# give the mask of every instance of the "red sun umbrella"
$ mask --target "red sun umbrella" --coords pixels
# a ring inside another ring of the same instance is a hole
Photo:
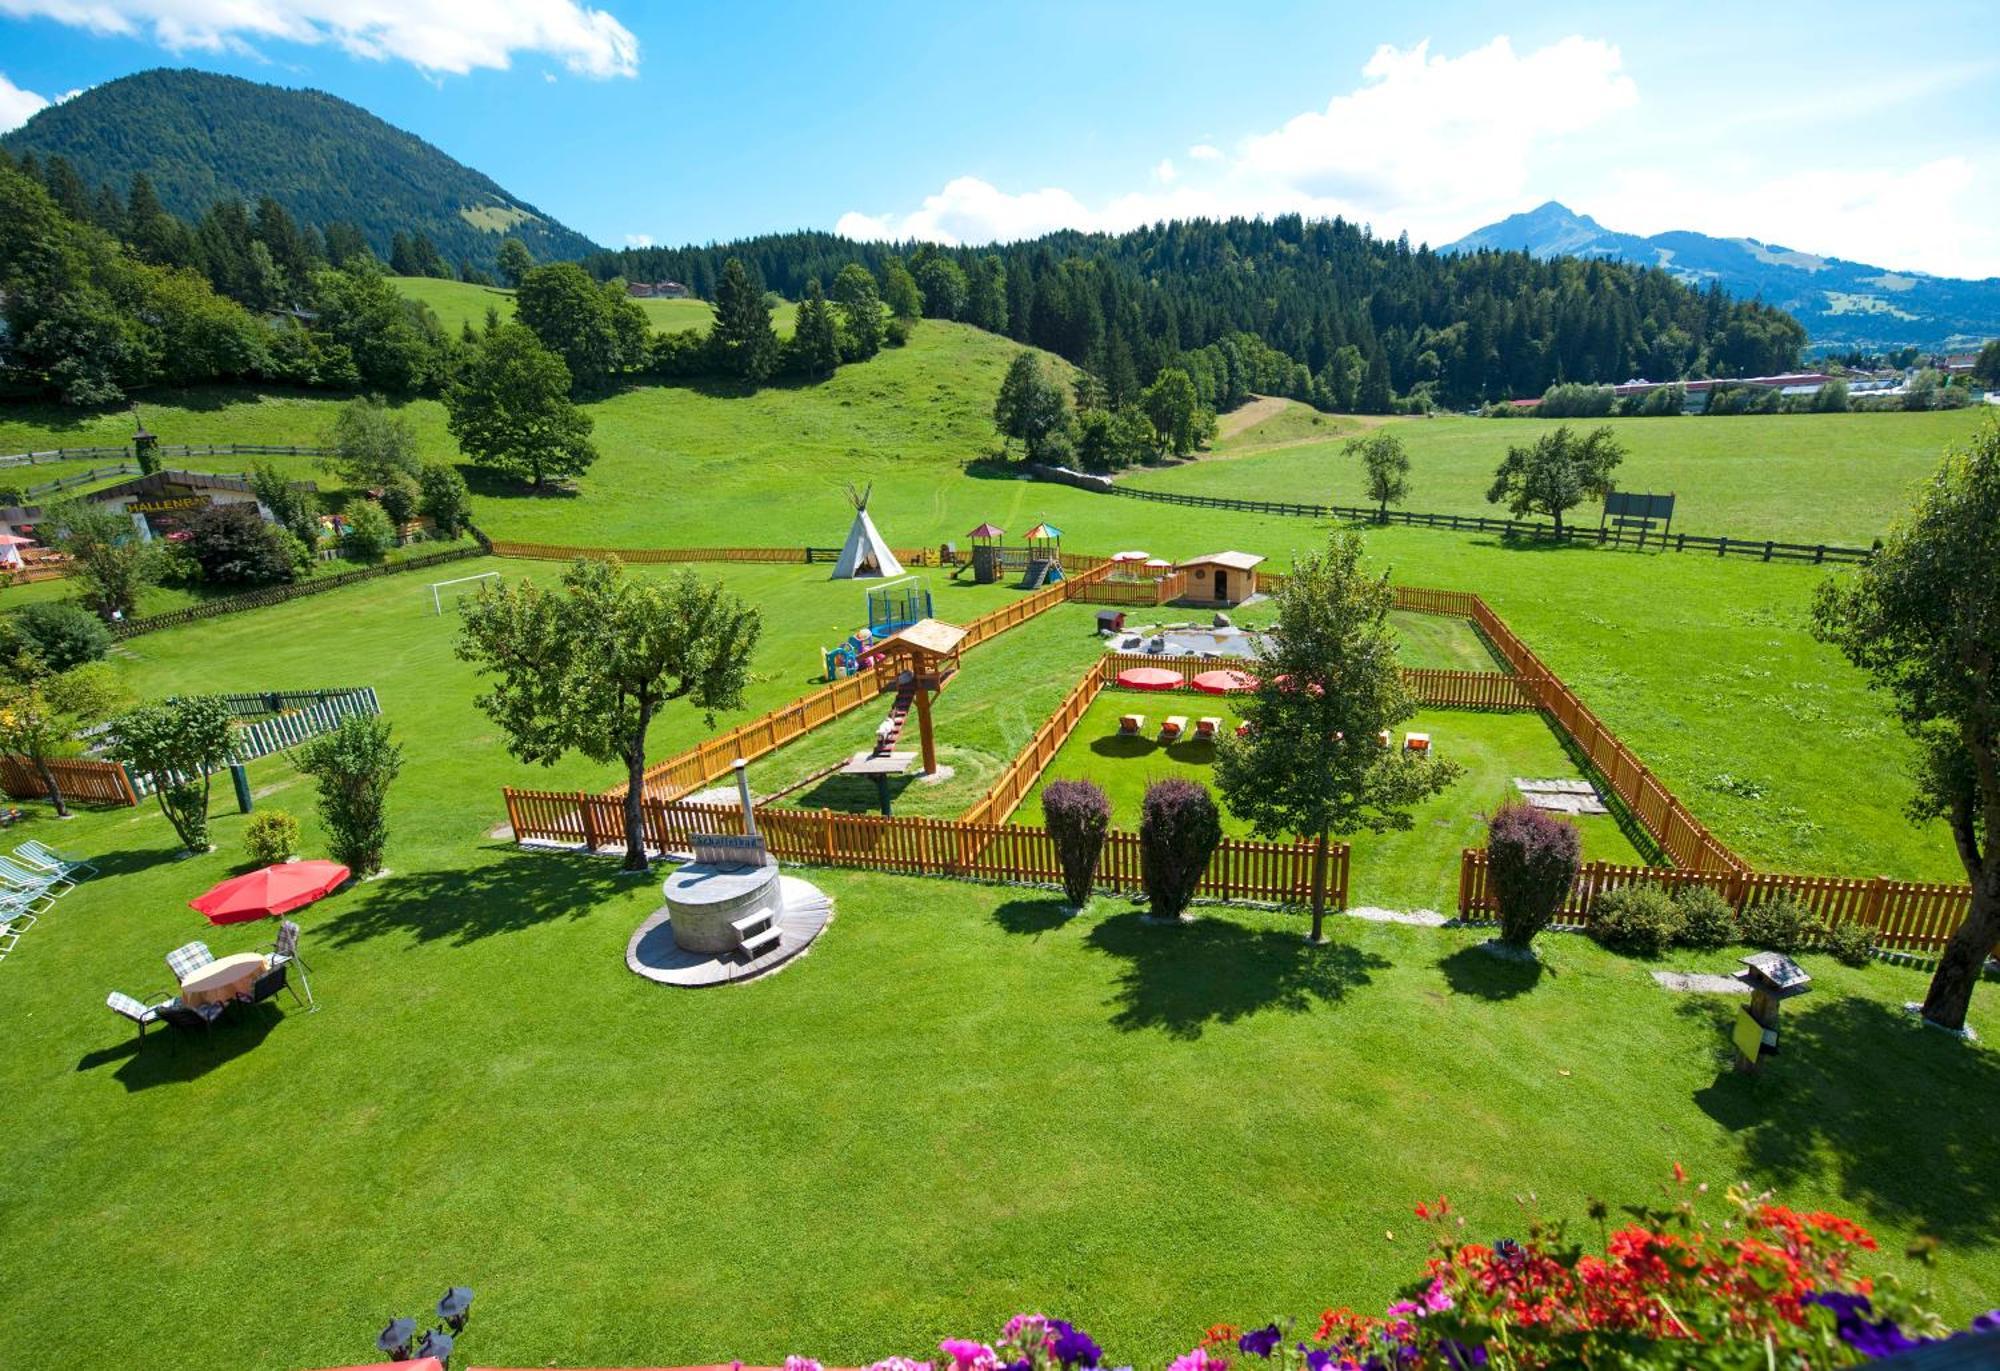
[[[1177,688],[1184,684],[1184,678],[1179,671],[1155,667],[1136,667],[1120,672],[1116,678],[1116,683],[1122,687],[1141,690],[1161,690]]]
[[[348,867],[331,861],[315,860],[273,865],[220,883],[188,903],[217,926],[245,922],[292,911],[326,896],[350,877]]]
[[[1191,683],[1196,690],[1212,694],[1240,693],[1254,689],[1257,683],[1256,678],[1242,671],[1230,669],[1217,669],[1200,673],[1193,677]]]
[[[1114,554],[1111,560],[1116,563],[1138,562],[1143,563],[1149,559],[1149,554],[1139,550],[1129,550]]]
[[[1276,676],[1275,682],[1281,689],[1290,690],[1295,688],[1293,684],[1293,677],[1288,674]],[[1318,683],[1309,681],[1304,684],[1308,691],[1316,695],[1323,694],[1323,689]]]

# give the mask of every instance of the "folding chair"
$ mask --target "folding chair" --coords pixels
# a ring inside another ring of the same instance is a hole
[[[276,941],[267,949],[271,954],[271,965],[273,969],[296,963],[300,971],[300,980],[305,989],[305,1001],[310,1011],[316,1011],[316,1005],[308,979],[309,965],[298,953],[299,925],[294,921],[285,919],[280,922]],[[298,993],[294,990],[295,999]]]
[[[110,992],[106,1001],[108,1008],[137,1024],[138,1038],[143,1042],[147,1026],[163,1019],[163,1011],[170,1000],[150,1006],[135,998],[120,992]]]
[[[177,986],[197,971],[216,960],[206,943],[198,940],[186,944],[167,954],[165,958],[166,964]]]
[[[0,878],[18,887],[45,891],[56,897],[74,887],[77,882],[56,873],[34,871],[7,857],[0,856]]]
[[[17,860],[30,867],[66,876],[72,872],[81,870],[93,875],[98,873],[95,865],[85,860],[67,858],[37,840],[29,839],[15,847],[14,855]]]

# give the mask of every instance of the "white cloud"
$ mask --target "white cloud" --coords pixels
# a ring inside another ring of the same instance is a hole
[[[17,87],[4,74],[0,72],[0,132],[8,131],[18,127],[40,110],[48,106],[50,101],[35,92]]]
[[[49,19],[102,34],[130,37],[150,36],[172,51],[250,51],[254,42],[271,40],[312,44],[332,42],[351,54],[374,60],[402,59],[428,73],[464,74],[479,68],[507,69],[515,53],[539,53],[558,60],[570,71],[593,77],[634,76],[638,67],[638,40],[610,13],[568,0],[481,0],[475,5],[456,0],[0,0],[0,15]]]
[[[623,239],[625,246],[633,248],[649,248],[655,244],[652,235],[642,234],[626,234]]]
[[[1217,166],[1215,178],[1204,190],[1181,185],[1119,195],[1094,209],[1062,187],[1013,194],[974,177],[958,177],[909,214],[843,215],[840,230],[860,236],[928,237],[957,242],[1007,241],[1062,227],[1113,230],[1170,217],[1295,212],[1326,216],[1341,214],[1441,243],[1521,206],[1536,155],[1564,136],[1582,131],[1635,104],[1639,96],[1614,45],[1574,36],[1521,56],[1504,35],[1459,57],[1433,56],[1427,40],[1405,50],[1383,45],[1365,64],[1358,88],[1245,141],[1234,159],[1207,141],[1187,149],[1190,159]],[[1165,187],[1177,177],[1168,159],[1153,167],[1153,180]]]

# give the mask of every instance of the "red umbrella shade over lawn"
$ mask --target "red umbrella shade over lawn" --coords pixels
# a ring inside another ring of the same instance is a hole
[[[1254,677],[1241,671],[1230,669],[1217,669],[1200,673],[1193,677],[1191,683],[1196,690],[1212,694],[1224,694],[1245,692],[1254,689],[1257,683]]]
[[[1184,678],[1179,671],[1154,667],[1138,667],[1125,670],[1116,677],[1117,684],[1122,687],[1141,690],[1160,690],[1177,688],[1184,684]]]
[[[330,861],[315,860],[273,865],[220,883],[188,903],[215,925],[228,925],[285,913],[321,899],[349,878],[350,872],[346,866]]]

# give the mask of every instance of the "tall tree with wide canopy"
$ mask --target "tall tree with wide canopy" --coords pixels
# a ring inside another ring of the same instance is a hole
[[[1580,437],[1566,424],[1538,437],[1531,445],[1510,445],[1487,494],[1488,503],[1505,503],[1514,517],[1540,513],[1552,518],[1556,537],[1563,535],[1563,513],[1590,498],[1601,499],[1613,490],[1613,473],[1626,453],[1610,426],[1601,426]]]
[[[513,587],[487,588],[466,612],[456,654],[495,680],[476,702],[505,732],[513,756],[548,766],[572,750],[598,762],[623,761],[626,770],[624,870],[647,870],[642,807],[648,729],[661,707],[682,698],[710,714],[740,704],[762,617],[727,589],[685,570],[662,581],[630,579],[617,559],[572,562],[556,591],[525,582]]]
[[[1025,349],[1014,356],[997,394],[994,415],[996,427],[1006,437],[1020,440],[1030,461],[1058,460],[1069,452],[1067,437],[1072,421],[1069,394],[1043,358]]]
[[[1342,447],[1343,456],[1358,457],[1363,465],[1367,496],[1378,504],[1378,521],[1387,524],[1387,508],[1392,503],[1399,503],[1408,496],[1410,461],[1401,437],[1385,429],[1379,429],[1367,435],[1351,439]]]
[[[1814,630],[1872,676],[1875,687],[1889,693],[1900,720],[1917,745],[1916,790],[1907,813],[1915,823],[1944,819],[1972,890],[1966,916],[1941,955],[1921,1011],[1927,1021],[1961,1030],[1984,962],[2000,938],[2000,421],[1988,421],[1964,449],[1951,451],[1910,514],[1897,524],[1875,556],[1850,579],[1822,584],[1814,608]]]
[[[520,324],[507,324],[485,335],[444,397],[449,429],[464,452],[477,463],[526,480],[539,491],[548,479],[579,474],[595,461],[597,452],[588,439],[594,420],[570,401],[570,375],[561,358],[543,348],[533,333]]]
[[[1331,836],[1410,829],[1409,808],[1452,785],[1463,769],[1436,756],[1382,747],[1378,737],[1416,714],[1419,704],[1401,677],[1389,614],[1394,599],[1386,575],[1372,576],[1361,569],[1362,541],[1356,534],[1335,535],[1325,550],[1298,559],[1277,594],[1277,620],[1268,641],[1249,665],[1258,683],[1243,705],[1247,737],[1225,737],[1218,746],[1214,778],[1230,809],[1266,838],[1309,834],[1315,843],[1312,940],[1322,939],[1325,908],[1326,864]]]
[[[50,759],[81,730],[99,722],[116,697],[109,672],[100,664],[90,663],[51,673],[30,669],[17,680],[0,680],[0,747],[28,758],[44,785],[57,816],[66,817],[70,814]]]
[[[224,699],[216,694],[168,698],[140,705],[112,721],[112,755],[131,770],[149,776],[158,804],[185,848],[190,853],[206,850],[212,773],[229,763],[234,743],[234,717]]]
[[[861,361],[872,357],[881,349],[885,328],[884,309],[875,277],[859,263],[848,263],[836,276],[832,290],[832,300],[838,306],[847,355]]]
[[[46,510],[40,527],[54,531],[47,541],[73,559],[68,579],[78,588],[83,602],[107,621],[133,616],[141,593],[160,578],[162,567],[158,546],[135,537],[130,519],[116,510],[86,503],[72,496]]]

